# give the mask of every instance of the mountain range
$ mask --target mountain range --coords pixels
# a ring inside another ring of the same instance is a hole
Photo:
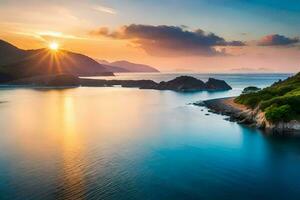
[[[141,72],[158,71],[149,66],[131,63],[126,61],[120,61],[106,64],[102,64],[91,58],[85,55],[65,50],[54,51],[49,49],[43,48],[44,49],[25,50],[21,49],[3,40],[0,40],[0,81],[2,82],[14,80],[29,77],[62,74],[68,74],[76,76],[113,76],[115,72]]]
[[[111,71],[115,73],[119,73],[134,72],[158,72],[160,71],[153,67],[148,65],[142,64],[133,63],[128,61],[122,60],[121,61],[109,62],[105,60],[97,60],[99,63],[105,65],[109,71]]]

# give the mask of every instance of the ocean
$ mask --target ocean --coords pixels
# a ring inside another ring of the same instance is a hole
[[[211,77],[224,80],[234,88],[230,91],[181,93],[170,91],[142,90],[134,88],[124,88],[116,87],[108,88],[84,87],[65,89],[25,88],[0,88],[0,160],[0,200],[7,200],[47,200],[58,199],[73,200],[77,199],[126,200],[133,199],[160,200],[205,199],[299,199],[300,193],[300,137],[283,137],[268,135],[259,130],[224,120],[224,116],[208,113],[207,108],[190,105],[195,101],[239,95],[244,87],[251,86],[265,87],[276,81],[286,78],[292,74],[184,74],[176,73],[138,74],[118,74],[114,77],[104,77],[108,79],[149,79],[157,81],[169,80],[179,75],[191,75],[204,81]]]

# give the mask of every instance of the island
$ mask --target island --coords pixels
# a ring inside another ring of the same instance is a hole
[[[119,86],[124,87],[144,89],[163,90],[170,90],[180,92],[208,91],[220,91],[233,89],[225,81],[212,78],[209,78],[207,82],[203,82],[203,81],[193,77],[189,76],[181,76],[177,77],[172,80],[168,81],[163,81],[158,83],[152,80],[111,80],[101,79],[81,78],[77,76],[69,74],[59,74],[55,75],[45,75],[37,76],[22,78],[2,83],[0,86],[32,86],[41,87],[45,86],[50,87],[77,87],[81,86],[88,87],[108,87]]]
[[[278,133],[295,133],[300,131],[300,73],[297,74],[282,81],[281,80],[268,87],[261,90],[254,89],[251,93],[249,90],[237,97],[216,99],[204,101],[203,104],[213,112],[229,116],[228,120],[233,121],[251,126]],[[199,103],[194,104],[199,106]]]

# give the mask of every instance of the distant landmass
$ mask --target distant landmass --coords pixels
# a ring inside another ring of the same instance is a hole
[[[100,64],[93,59],[85,55],[72,52],[64,50],[60,50],[56,52],[54,52],[48,49],[24,50],[17,47],[5,41],[0,40],[0,81],[6,81],[29,77],[45,75],[66,74],[77,76],[110,76],[115,75],[110,71],[105,66]]]
[[[240,68],[233,68],[229,71],[235,73],[269,73],[274,72],[274,70],[267,68],[262,68],[264,67],[258,68],[250,68],[242,67]]]
[[[221,91],[233,89],[225,81],[211,78],[206,82],[190,76],[179,76],[172,80],[168,81],[162,81],[158,83],[152,80],[110,80],[100,79],[80,78],[73,75],[61,74],[58,75],[37,76],[19,79],[5,83],[5,85],[22,86],[34,86],[41,87],[39,86],[62,87],[77,87],[81,86],[92,87],[112,87],[117,85],[124,87],[131,87],[143,89],[164,90],[170,90],[180,92],[185,92],[208,91]]]
[[[115,73],[119,73],[138,72],[158,72],[160,71],[151,66],[143,64],[131,63],[133,62],[125,61],[126,60],[111,62],[111,63],[105,60],[97,60],[99,63],[105,65],[107,69],[108,70]]]
[[[194,77],[190,76],[180,76],[168,81],[162,81],[158,83],[151,80],[115,80],[87,79],[81,78],[80,81],[82,86],[103,87],[108,87],[116,85],[120,85],[123,87],[136,87],[142,89],[165,90],[171,90],[179,92],[183,92],[206,91],[218,91],[231,90],[232,88],[225,81],[212,78],[210,78],[206,83]]]

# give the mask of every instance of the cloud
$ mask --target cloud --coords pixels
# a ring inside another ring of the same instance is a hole
[[[94,6],[93,8],[94,10],[109,14],[116,15],[117,13],[117,11],[115,9],[108,7],[101,6],[97,5],[99,6]]]
[[[91,32],[91,34],[96,35],[100,35],[117,39],[121,39],[130,40],[134,44],[139,47],[145,50],[148,54],[156,56],[176,56],[199,55],[205,56],[226,55],[225,48],[221,48],[219,47],[232,46],[244,46],[246,43],[239,41],[227,41],[223,38],[212,33],[207,33],[200,29],[193,31],[185,30],[185,28],[181,26],[171,26],[163,25],[157,26],[132,24],[127,26],[123,26],[117,30],[111,31],[105,27],[101,27],[96,30]]]
[[[42,31],[44,32],[38,32],[33,34],[37,35],[35,36],[45,41],[59,40],[64,39],[83,40],[85,40],[89,38],[81,37],[74,35],[66,34],[61,32],[47,31]]]
[[[275,34],[271,34],[273,35],[267,35],[260,39],[257,44],[259,45],[257,46],[286,46],[295,44],[299,42],[300,42],[299,38],[290,38],[283,35]]]

